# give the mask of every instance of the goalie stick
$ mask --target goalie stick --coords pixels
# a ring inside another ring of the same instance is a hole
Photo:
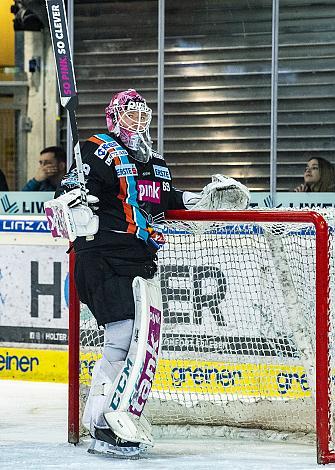
[[[78,103],[78,99],[71,51],[70,47],[65,6],[63,0],[46,0],[46,5],[48,16],[53,52],[55,61],[60,99],[61,105],[67,110],[71,128],[78,179],[80,189],[81,203],[88,206],[83,166],[79,142],[79,137],[76,119],[76,110]]]

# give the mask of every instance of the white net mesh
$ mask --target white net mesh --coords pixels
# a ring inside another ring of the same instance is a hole
[[[150,399],[147,405],[146,414],[154,424],[186,424],[214,426],[225,425],[289,431],[311,432],[315,430],[315,262],[315,231],[313,225],[272,223],[260,224],[250,223],[168,222],[166,226],[166,244],[159,254],[159,273],[162,290],[164,314],[163,342],[159,365]],[[81,377],[82,403],[86,395],[94,362],[101,351],[102,334],[86,308],[81,309]],[[334,285],[334,264],[331,256],[331,286]]]

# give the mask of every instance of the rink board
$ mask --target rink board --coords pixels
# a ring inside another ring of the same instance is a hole
[[[172,360],[160,359],[158,368],[154,383],[153,390],[162,393],[166,392],[167,396],[180,393],[210,394],[231,397],[235,395],[241,397],[260,397],[278,399],[297,399],[311,396],[303,366],[272,364],[235,363],[227,361]],[[58,382],[66,383],[68,378],[68,351],[32,349],[0,348],[0,379]],[[81,358],[81,374],[89,382],[95,360],[90,356],[84,354]]]
[[[52,350],[8,348],[0,348],[0,379],[22,380],[48,382],[55,382],[66,383],[68,380],[68,355],[67,351]]]

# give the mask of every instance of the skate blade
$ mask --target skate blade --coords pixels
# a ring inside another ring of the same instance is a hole
[[[135,448],[128,448],[128,449],[120,447],[113,446],[109,444],[102,441],[94,441],[88,449],[88,453],[98,455],[104,455],[110,458],[122,459],[133,460],[138,460],[140,457],[140,451],[137,447]]]
[[[140,454],[132,455],[118,454],[111,452],[102,452],[92,449],[88,449],[88,453],[98,455],[103,455],[107,457],[108,458],[112,458],[124,460],[139,460],[140,458]]]

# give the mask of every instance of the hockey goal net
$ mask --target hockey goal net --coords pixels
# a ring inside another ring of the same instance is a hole
[[[334,220],[312,211],[276,210],[250,211],[174,211],[169,213],[165,227],[166,244],[159,254],[159,273],[163,297],[164,323],[162,351],[152,392],[146,408],[146,414],[154,425],[183,425],[244,427],[298,433],[316,433],[319,463],[335,462],[332,396],[333,390],[332,371],[334,335],[332,320],[334,315],[333,298],[334,287],[333,236]],[[69,442],[77,442],[79,438],[79,410],[85,402],[94,363],[101,353],[103,333],[97,326],[88,309],[79,305],[73,282],[70,282],[70,310]],[[71,259],[70,270],[74,267]]]

